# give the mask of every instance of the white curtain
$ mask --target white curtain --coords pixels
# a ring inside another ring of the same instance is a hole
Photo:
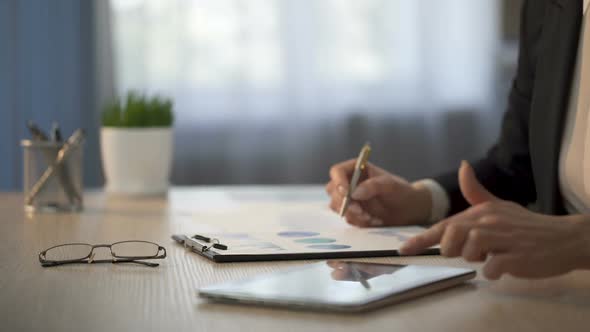
[[[174,98],[176,114],[174,182],[179,183],[283,183],[324,181],[329,164],[354,156],[364,140],[371,140],[377,146],[375,160],[394,170],[410,177],[422,176],[453,164],[455,159],[483,153],[496,126],[484,123],[496,103],[496,56],[498,45],[498,1],[491,0],[186,0],[111,0],[111,8],[118,89],[121,94],[130,89],[166,94]],[[456,136],[454,130],[463,128],[470,141]]]

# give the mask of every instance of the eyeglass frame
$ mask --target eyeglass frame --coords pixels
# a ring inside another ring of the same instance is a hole
[[[156,267],[160,265],[157,263],[141,261],[147,259],[165,259],[167,254],[165,247],[159,245],[153,242],[140,240],[127,240],[125,241],[120,241],[110,244],[103,244],[93,245],[86,243],[67,243],[53,246],[40,252],[38,257],[40,262],[43,267],[47,267],[71,264],[86,263],[90,264],[97,263],[111,263],[115,264],[122,263],[133,263],[145,265],[151,267]],[[119,256],[114,253],[112,249],[112,246],[123,243],[128,243],[131,242],[138,242],[152,244],[159,248],[154,256]],[[79,259],[65,260],[47,260],[44,256],[49,250],[60,247],[69,246],[71,245],[85,245],[91,247],[88,255]],[[109,248],[112,258],[112,259],[93,260],[95,248]],[[160,255],[161,250],[164,252]]]

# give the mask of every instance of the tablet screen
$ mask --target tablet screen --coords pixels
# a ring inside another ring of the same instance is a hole
[[[474,277],[474,270],[435,266],[395,265],[337,261],[328,261],[309,265],[302,268],[260,276],[250,279],[202,288],[199,295],[221,299],[233,299],[239,301],[257,300],[253,302],[270,304],[275,303],[322,304],[332,306],[347,306],[362,305],[421,287],[464,276]]]

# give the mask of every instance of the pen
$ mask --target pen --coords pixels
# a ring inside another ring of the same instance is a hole
[[[355,280],[356,281],[360,282],[362,286],[366,289],[370,289],[371,288],[369,283],[368,282],[355,267],[351,264],[349,264],[350,269],[351,268],[350,272],[351,271]]]
[[[40,141],[48,141],[49,139],[47,135],[32,121],[27,121],[27,126],[30,132],[33,139],[33,140]]]
[[[209,251],[212,248],[223,250],[227,250],[229,246],[222,244],[216,239],[211,239],[207,237],[199,235],[195,235],[191,237],[184,235],[173,235],[172,238],[178,242],[184,245],[185,247],[190,248],[194,251],[203,252]],[[213,240],[213,245],[209,246],[200,243],[196,240],[204,241],[203,242],[209,243]]]
[[[371,149],[370,144],[366,143],[361,150],[356,162],[352,178],[349,187],[348,191],[345,197],[341,206],[339,214],[342,218],[343,217],[350,202],[352,193],[353,193],[357,186],[361,175],[366,166]]]
[[[52,140],[55,142],[60,142],[62,141],[62,137],[60,128],[58,123],[57,122],[53,122],[52,127]]]

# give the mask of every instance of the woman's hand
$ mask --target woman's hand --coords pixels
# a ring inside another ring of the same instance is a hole
[[[427,188],[410,184],[405,180],[369,163],[367,169],[364,181],[360,182],[356,189],[352,194],[352,200],[346,211],[345,217],[347,222],[353,225],[361,227],[403,225],[426,223],[429,217],[432,203],[430,193]],[[349,187],[349,183],[353,173],[356,159],[352,159],[335,165],[330,170],[330,181],[326,186],[326,191],[331,198],[330,207],[333,211],[338,212]]]
[[[483,270],[485,276],[490,279],[498,279],[504,274],[525,278],[541,278],[559,275],[580,268],[590,268],[590,222],[584,221],[588,216],[553,216],[534,213],[515,203],[501,200],[490,193],[478,182],[471,166],[464,161],[459,171],[459,180],[462,193],[466,199],[472,206],[468,209],[442,221],[423,233],[407,241],[400,251],[405,255],[416,254],[429,247],[440,243],[441,254],[448,257],[462,256],[465,260],[472,262],[482,262],[487,260]]]

